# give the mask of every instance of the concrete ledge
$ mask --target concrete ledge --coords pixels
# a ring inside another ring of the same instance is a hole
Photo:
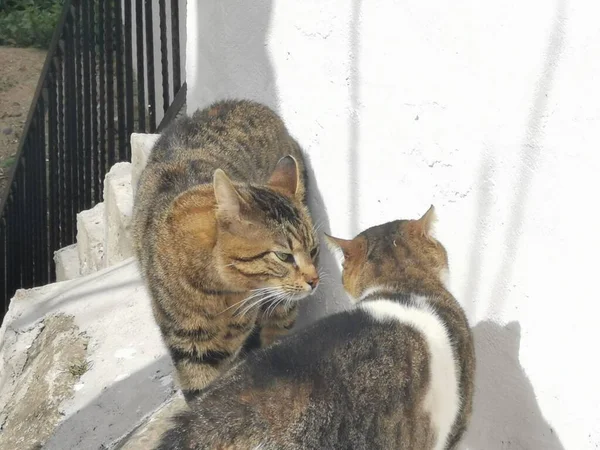
[[[133,250],[131,232],[131,224],[133,204],[133,196],[131,184],[131,164],[126,162],[122,162],[114,165],[106,176],[104,188],[105,217],[106,219],[104,243],[104,266],[109,267],[133,255]]]
[[[80,276],[80,267],[79,254],[77,244],[73,244],[59,250],[54,253],[54,259],[56,268],[55,272],[57,282],[69,280],[76,278]]]
[[[173,396],[175,390],[170,359],[152,315],[151,303],[135,262],[133,257],[119,264],[78,279],[27,290],[17,290],[0,331],[0,422],[5,424],[0,433],[0,449],[42,448],[50,450],[112,448],[111,444],[128,435]],[[81,336],[87,341],[87,351],[81,345]],[[11,436],[20,436],[22,445],[15,441]],[[4,407],[17,404],[17,410]],[[88,362],[82,365],[82,357]]]
[[[132,168],[131,177],[132,191],[134,198],[137,191],[137,187],[141,173],[146,165],[149,156],[153,147],[160,135],[161,134],[152,134],[132,133],[131,137],[132,159]]]
[[[77,247],[79,256],[80,272],[83,276],[96,271],[103,267],[104,246],[105,232],[105,210],[104,203],[99,203],[91,209],[82,212],[77,215]]]
[[[81,371],[85,372],[87,340],[75,324],[72,316],[59,314],[46,317],[30,332],[32,339],[28,339],[26,348],[20,338],[8,342],[9,351],[3,354],[5,363],[6,377],[0,393],[3,412],[0,416],[0,424],[2,428],[0,435],[0,449],[26,449],[41,448],[61,419],[61,404],[72,397]],[[25,355],[26,363],[20,364]],[[15,336],[9,332],[9,337]]]

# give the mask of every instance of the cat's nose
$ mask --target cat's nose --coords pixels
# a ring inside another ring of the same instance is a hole
[[[306,278],[306,283],[310,286],[313,291],[317,286],[319,282],[319,278],[318,275],[316,275],[307,279]]]

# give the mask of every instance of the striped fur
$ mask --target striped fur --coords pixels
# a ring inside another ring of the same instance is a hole
[[[163,437],[159,450],[247,450],[257,448],[265,450],[390,450],[445,450],[456,449],[471,416],[475,363],[472,336],[463,310],[444,284],[447,257],[444,247],[429,234],[433,214],[432,209],[422,219],[407,221],[396,221],[370,228],[351,240],[331,238],[333,245],[340,248],[344,258],[343,282],[348,293],[359,302],[357,307],[325,318],[271,347],[254,353],[221,376],[191,404],[191,410],[176,416],[173,427]]]
[[[296,316],[296,301],[312,293],[318,282],[316,264],[317,240],[305,201],[306,177],[301,150],[276,114],[265,106],[250,101],[224,101],[177,120],[159,138],[141,176],[135,201],[133,223],[135,251],[151,295],[154,315],[177,370],[180,386],[189,401],[244,351],[268,345],[292,327]]]

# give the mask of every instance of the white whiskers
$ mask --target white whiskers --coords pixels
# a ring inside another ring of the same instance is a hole
[[[252,293],[249,296],[245,297],[241,300],[228,307],[218,314],[221,314],[237,306],[236,311],[240,308],[246,303],[262,295],[266,295],[276,288],[266,287],[264,288],[260,288],[249,291]]]

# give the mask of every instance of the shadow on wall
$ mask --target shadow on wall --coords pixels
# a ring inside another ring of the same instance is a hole
[[[358,230],[359,224],[359,207],[358,203],[359,193],[358,164],[358,147],[360,136],[359,111],[360,95],[360,18],[361,14],[362,0],[353,0],[352,5],[352,12],[350,28],[351,71],[350,76],[350,101],[351,107],[349,121],[349,143],[348,156],[349,172],[350,176],[348,190],[349,194],[350,220],[350,228],[354,236],[363,230]]]
[[[208,0],[197,3],[199,33],[198,50],[197,84],[205,91],[192,93],[199,107],[203,107],[216,100],[223,98],[247,98],[261,102],[278,111],[279,102],[274,71],[268,51],[267,42],[273,0],[257,0],[252,2],[241,0],[223,2],[219,0]],[[340,286],[341,277],[338,266],[333,256],[322,246],[320,266],[324,274],[321,285],[315,295],[303,302],[296,328],[300,329],[322,316],[342,309],[346,306],[347,298]],[[315,224],[319,226],[319,234],[330,231],[327,213],[309,160],[306,161],[309,178],[309,197],[308,201]]]
[[[544,56],[544,66],[536,86],[523,141],[521,146],[520,167],[515,184],[510,216],[506,228],[506,248],[491,291],[497,300],[490,305],[487,313],[501,313],[507,294],[507,281],[511,275],[512,268],[519,246],[522,226],[526,216],[526,206],[536,169],[543,156],[540,143],[543,129],[544,120],[548,113],[548,96],[553,87],[555,74],[564,48],[567,16],[566,14],[567,0],[559,0],[556,11],[552,28]],[[477,277],[473,277],[471,284],[472,303],[477,301],[478,278],[480,267],[478,258],[475,254],[481,246],[483,236],[479,233],[473,247],[471,261],[471,268],[477,270]],[[490,201],[489,188],[484,186],[482,190],[488,190],[479,198],[477,218],[483,220],[489,209]],[[493,161],[483,158],[481,172],[483,180],[489,182],[490,166],[493,170]]]
[[[272,0],[231,0],[224,2],[220,0],[202,0],[196,4],[198,33],[197,50],[196,86],[200,86],[203,91],[191,93],[200,108],[216,100],[224,98],[247,98],[262,102],[273,108],[278,109],[278,99],[274,72],[268,52],[267,37],[272,9]]]
[[[519,322],[511,322],[504,326],[492,322],[484,321],[473,328],[477,358],[476,389],[473,414],[468,431],[463,440],[460,448],[464,450],[500,450],[504,449],[527,450],[539,449],[550,450],[565,450],[559,439],[544,418],[537,401],[535,392],[532,385],[519,362],[519,354],[521,335],[521,328]]]
[[[307,155],[305,162],[309,180],[308,193],[308,202],[314,223],[317,229],[321,243],[319,263],[321,283],[316,293],[303,302],[300,308],[299,316],[294,330],[301,329],[322,317],[347,308],[351,304],[341,284],[341,273],[335,257],[326,247],[324,240],[323,233],[330,233],[329,219],[316,179],[310,160]]]

